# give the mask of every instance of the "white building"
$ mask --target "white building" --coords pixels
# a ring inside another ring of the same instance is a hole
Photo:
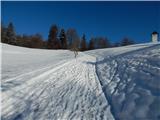
[[[152,42],[158,42],[158,33],[157,32],[153,32],[152,35]]]

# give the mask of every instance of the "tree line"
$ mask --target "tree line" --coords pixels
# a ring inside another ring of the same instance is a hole
[[[134,44],[134,41],[127,38],[125,38],[118,43],[111,43],[107,38],[103,37],[96,37],[89,39],[91,40],[86,40],[86,37],[84,33],[81,38],[79,36],[75,29],[68,29],[66,32],[63,28],[61,29],[58,28],[57,25],[52,25],[49,30],[48,40],[44,40],[41,34],[27,35],[17,35],[15,31],[15,29],[13,23],[10,22],[7,27],[2,24],[1,25],[1,42],[13,45],[19,46],[32,48],[51,49],[70,49],[70,50],[74,48],[78,49],[79,51],[83,51],[96,49],[105,48],[116,47],[129,45]]]

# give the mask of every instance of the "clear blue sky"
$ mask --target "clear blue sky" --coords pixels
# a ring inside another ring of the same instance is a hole
[[[5,26],[11,21],[14,25],[17,33],[20,34],[28,34],[28,35],[37,33],[41,33],[44,38],[47,39],[49,29],[52,24],[57,24],[60,28],[64,28],[66,30],[69,28],[75,28],[80,36],[85,32],[87,39],[93,37],[100,36],[107,37],[111,42],[120,41],[123,37],[128,37],[140,43],[143,42],[147,42],[151,40],[151,32],[156,31],[160,33],[160,2],[106,2],[81,2],[53,2],[55,1],[47,2],[35,2],[31,1],[25,2],[23,1],[19,2],[14,1],[14,2],[1,2],[2,12],[2,22]]]

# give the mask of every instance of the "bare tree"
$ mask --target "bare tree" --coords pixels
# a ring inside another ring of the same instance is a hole
[[[124,38],[121,42],[121,46],[131,45],[134,44],[134,41],[128,38]]]
[[[86,42],[85,33],[82,37],[81,44],[81,51],[83,51],[87,50],[87,46]]]
[[[80,39],[75,29],[68,29],[66,34],[68,43],[68,48],[71,49],[75,48],[79,49]]]
[[[91,38],[91,41],[90,39],[88,49],[91,50],[95,49],[95,43],[93,38]]]
[[[52,25],[49,32],[48,41],[48,46],[47,44],[49,50],[50,49],[56,49],[60,48],[60,44],[58,38],[57,37],[58,31],[58,27],[56,25]]]

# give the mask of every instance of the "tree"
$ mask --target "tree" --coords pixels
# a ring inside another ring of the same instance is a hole
[[[119,47],[120,45],[120,43],[118,42],[115,43],[111,46],[115,47]]]
[[[16,35],[13,24],[11,23],[8,24],[8,27],[5,27],[1,22],[1,41],[4,43],[15,45],[24,47],[35,48],[46,48],[46,42],[44,41],[43,40],[42,36],[40,34],[30,35],[32,36],[24,35]]]
[[[47,45],[48,49],[56,49],[60,48],[60,44],[58,38],[57,37],[58,31],[58,27],[56,25],[52,25],[49,32],[48,40],[48,44]]]
[[[68,43],[68,47],[69,49],[73,49],[74,48],[79,49],[80,43],[80,39],[75,29],[68,29],[66,34]]]
[[[98,44],[99,48],[107,48],[111,47],[111,45],[108,39],[106,38],[100,37],[98,40]]]
[[[14,45],[16,45],[16,33],[15,33],[13,24],[10,22],[6,30],[6,43]]]
[[[29,35],[31,36],[26,35],[20,36],[22,35],[17,35],[16,44],[16,45],[25,47],[34,48],[46,48],[46,42],[45,42],[40,34],[36,34],[34,35]]]
[[[63,28],[60,33],[60,36],[61,46],[63,49],[67,49],[67,40],[66,36],[65,31]]]
[[[127,38],[124,38],[121,42],[121,46],[124,46],[134,44],[134,41]]]
[[[43,48],[43,39],[41,35],[40,34],[37,34],[30,36],[30,47],[33,48]]]
[[[6,34],[7,29],[1,22],[1,42],[3,43],[7,43]]]
[[[94,40],[92,37],[91,40],[90,39],[88,49],[91,50],[95,49],[95,45]]]
[[[16,33],[15,33],[13,24],[10,22],[7,28],[2,28],[4,29],[3,32],[4,32],[3,35],[3,40],[4,42],[9,44],[16,45]]]
[[[17,45],[25,47],[27,47],[31,48],[31,37],[24,34],[25,35],[20,36],[22,35],[18,35],[17,38]]]
[[[83,51],[87,50],[87,46],[86,42],[85,33],[82,37],[81,44],[81,51]]]
[[[18,46],[22,46],[23,48],[24,44],[23,45],[24,42],[21,35],[17,35],[16,38],[17,38],[16,41],[16,45]]]
[[[92,38],[92,39],[94,42],[94,48],[97,49],[103,48],[107,48],[111,47],[110,41],[106,38],[102,37],[95,37],[97,38]]]

